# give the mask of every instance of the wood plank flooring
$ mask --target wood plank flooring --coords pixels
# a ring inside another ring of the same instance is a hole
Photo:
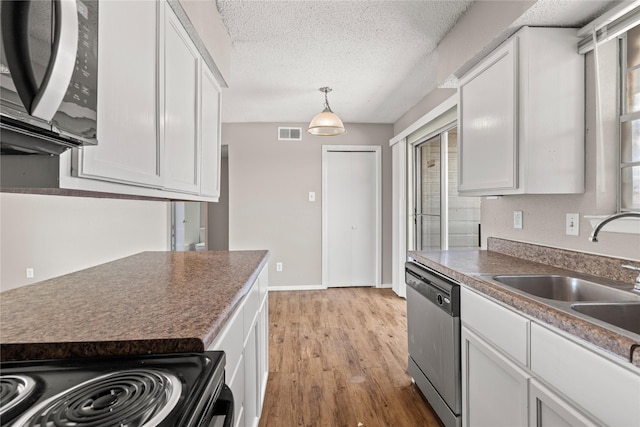
[[[269,378],[260,423],[260,427],[318,426],[379,427],[441,427],[440,422],[406,373],[407,361],[406,302],[389,289],[361,288],[333,288],[319,291],[286,291],[269,293]]]

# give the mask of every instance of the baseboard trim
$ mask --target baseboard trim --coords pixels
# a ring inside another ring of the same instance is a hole
[[[269,285],[268,290],[271,291],[293,291],[316,290],[323,290],[328,289],[321,285],[300,285],[278,286],[273,286]]]
[[[271,284],[268,288],[269,291],[293,291],[316,290],[324,290],[329,289],[325,286],[321,285],[300,285],[278,286],[271,286]],[[376,288],[388,288],[391,289],[393,285],[389,284],[381,284],[381,285]],[[375,289],[376,287],[371,287]]]

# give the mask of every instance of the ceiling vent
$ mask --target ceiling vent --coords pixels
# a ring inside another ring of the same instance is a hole
[[[302,128],[284,127],[278,127],[278,141],[302,141]]]

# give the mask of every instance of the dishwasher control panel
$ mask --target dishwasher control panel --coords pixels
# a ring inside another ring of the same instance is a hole
[[[459,296],[460,292],[458,283],[452,279],[441,275],[433,270],[413,262],[407,262],[405,265],[405,279],[407,286],[411,287],[434,304],[452,316],[459,317]]]

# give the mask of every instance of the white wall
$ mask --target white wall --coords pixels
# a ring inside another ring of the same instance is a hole
[[[76,271],[144,251],[161,251],[169,249],[169,227],[170,219],[168,203],[164,202],[22,194],[0,193],[0,290],[6,290]],[[34,279],[27,279],[25,274],[26,268],[34,268]]]
[[[222,142],[229,145],[229,195],[230,225],[229,245],[231,250],[252,249],[266,249],[271,251],[269,279],[272,286],[321,286],[322,249],[321,244],[321,177],[321,145],[326,144],[355,145],[382,145],[382,284],[391,284],[391,149],[388,142],[393,132],[393,125],[369,124],[345,124],[347,131],[345,135],[334,137],[314,137],[305,132],[308,123],[223,123]],[[303,127],[303,140],[298,142],[277,141],[277,126]],[[311,190],[316,193],[316,202],[308,202],[308,194]],[[282,261],[284,267],[282,272],[275,272],[275,264]]]
[[[229,187],[228,164],[228,156],[225,152],[227,147],[225,146],[223,150],[220,167],[220,195],[217,203],[207,203],[207,250],[229,250]]]

